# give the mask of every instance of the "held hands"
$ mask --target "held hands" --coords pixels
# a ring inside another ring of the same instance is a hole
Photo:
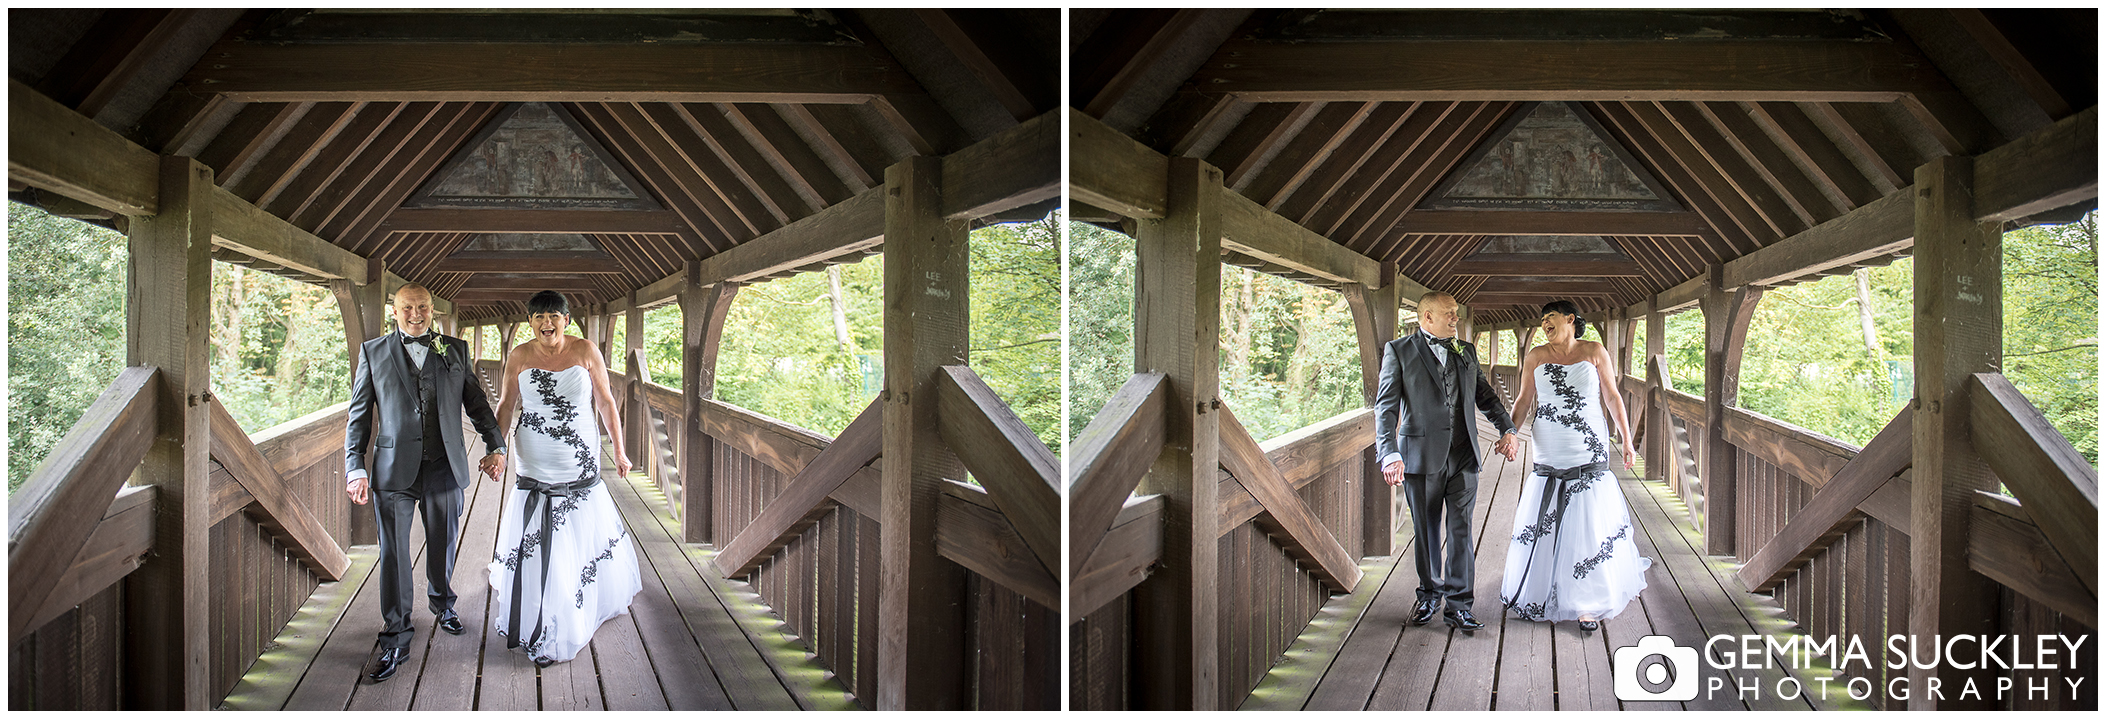
[[[1505,434],[1495,443],[1493,450],[1503,456],[1509,461],[1514,461],[1518,459],[1519,453],[1518,434]]]
[[[480,462],[480,470],[488,476],[492,482],[500,482],[506,471],[506,455],[493,453],[485,456]]]

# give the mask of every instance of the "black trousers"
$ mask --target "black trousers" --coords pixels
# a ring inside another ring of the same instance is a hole
[[[456,537],[463,494],[461,488],[427,493],[424,488],[453,484],[450,464],[444,456],[422,462],[418,477],[407,490],[376,490],[374,505],[378,521],[380,548],[378,563],[384,624],[379,640],[383,648],[407,647],[415,633],[410,618],[413,583],[410,569],[416,553],[411,532],[415,519],[423,519],[428,606],[435,616],[452,610],[457,597],[450,584],[450,573],[456,558]]]
[[[1413,556],[1419,579],[1417,600],[1445,600],[1445,611],[1470,610],[1474,597],[1474,550],[1471,528],[1477,485],[1477,472],[1462,469],[1470,465],[1472,448],[1468,444],[1453,447],[1446,471],[1429,474],[1404,474],[1401,482],[1413,525]]]

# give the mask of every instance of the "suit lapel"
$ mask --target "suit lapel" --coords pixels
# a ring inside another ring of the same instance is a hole
[[[385,336],[388,340],[385,344],[384,354],[388,355],[387,365],[394,367],[392,374],[399,386],[398,390],[412,397],[416,396],[413,382],[412,367],[405,348],[403,347],[402,336],[398,330]]]

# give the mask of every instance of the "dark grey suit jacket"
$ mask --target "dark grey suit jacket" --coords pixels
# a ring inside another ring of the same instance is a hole
[[[362,343],[351,392],[345,450],[346,473],[363,468],[369,472],[369,487],[382,490],[404,490],[416,481],[423,454],[421,426],[416,422],[415,387],[418,371],[403,349],[399,330]],[[489,448],[504,448],[504,437],[480,382],[469,368],[470,350],[466,342],[458,338],[440,336],[437,341],[449,345],[445,357],[434,351],[426,355],[426,363],[441,362],[437,385],[440,432],[456,482],[452,487],[427,487],[427,491],[444,491],[466,486],[476,465],[468,463],[460,421],[464,410]],[[373,442],[371,467],[364,453],[369,437]]]
[[[1440,368],[1423,331],[1418,331],[1385,345],[1376,401],[1378,440],[1378,459],[1394,453],[1401,455],[1405,474],[1425,474],[1442,468],[1457,431],[1470,432],[1468,427],[1455,427],[1454,408],[1441,406]],[[1458,395],[1468,403],[1474,387],[1474,404],[1503,434],[1516,427],[1497,393],[1480,372],[1473,344],[1461,343],[1463,354],[1458,372]],[[1474,438],[1471,465],[1463,469],[1475,472],[1482,466]]]

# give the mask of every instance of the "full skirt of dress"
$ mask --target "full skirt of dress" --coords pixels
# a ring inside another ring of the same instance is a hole
[[[520,647],[532,659],[558,662],[571,660],[606,620],[624,614],[642,586],[633,541],[622,522],[608,486],[603,484],[557,494],[514,487],[506,499],[489,576],[498,611],[493,620],[509,647]],[[598,430],[591,409],[589,376],[581,365],[558,372],[530,369],[521,372],[522,403],[513,461],[518,475],[551,484],[575,482],[599,474]]]
[[[1647,586],[1645,572],[1653,562],[1639,554],[1626,501],[1608,463],[1619,461],[1607,443],[1606,421],[1600,409],[1598,374],[1590,362],[1568,365],[1540,364],[1535,375],[1537,402],[1533,434],[1534,464],[1562,470],[1601,462],[1602,470],[1571,473],[1568,479],[1554,479],[1534,470],[1524,481],[1502,583],[1501,602],[1515,616],[1534,621],[1606,620],[1617,615]]]

